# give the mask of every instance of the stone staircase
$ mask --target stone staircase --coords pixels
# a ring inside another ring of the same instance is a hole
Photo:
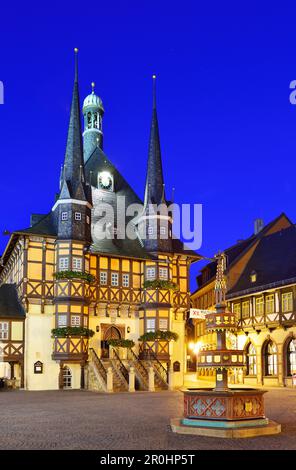
[[[136,379],[136,390],[140,390],[147,391],[149,387],[149,367],[153,367],[154,373],[154,378],[155,390],[159,391],[168,389],[167,376],[167,371],[157,359],[153,360],[140,360],[136,354],[132,350],[128,350],[128,354],[127,359],[121,360],[117,352],[113,351],[114,356],[113,359],[100,359],[92,348],[90,352],[88,367],[88,389],[96,391],[107,391],[107,374],[108,368],[111,368],[113,373],[113,392],[123,392],[128,391],[128,373],[131,367],[134,367]]]

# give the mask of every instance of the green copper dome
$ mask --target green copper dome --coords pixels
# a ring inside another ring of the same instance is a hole
[[[95,94],[94,89],[95,84],[93,82],[92,84],[92,93],[87,96],[84,100],[83,105],[83,111],[88,107],[98,108],[102,111],[104,112],[104,109],[103,104],[101,98],[97,95]]]

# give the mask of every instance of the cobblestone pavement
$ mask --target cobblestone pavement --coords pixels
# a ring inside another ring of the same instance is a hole
[[[241,449],[296,449],[296,391],[289,389],[272,389],[265,395],[267,417],[282,423],[282,431],[280,435],[247,439],[227,439],[177,435],[171,432],[169,424],[170,418],[182,416],[182,394],[178,392],[162,392],[152,393],[144,392],[113,394],[103,394],[85,391],[52,391],[32,392],[24,391],[0,392],[0,449],[91,449],[112,450],[129,449],[158,450]]]

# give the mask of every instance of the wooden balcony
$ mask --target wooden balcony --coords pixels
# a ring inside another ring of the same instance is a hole
[[[60,299],[65,300],[67,299],[84,300],[88,299],[90,295],[90,285],[87,281],[80,279],[57,279],[55,282],[54,291],[54,295],[55,299]]]
[[[1,340],[0,343],[0,357],[2,361],[7,362],[12,361],[14,362],[23,360],[24,354],[24,345],[23,341],[15,341]]]
[[[151,360],[156,359],[163,362],[169,361],[170,357],[169,352],[169,341],[156,340],[152,341],[141,342],[139,345],[139,359],[144,360]]]
[[[62,338],[56,337],[54,338],[52,358],[55,360],[77,362],[86,361],[88,356],[88,338],[79,336],[72,336],[70,337]]]

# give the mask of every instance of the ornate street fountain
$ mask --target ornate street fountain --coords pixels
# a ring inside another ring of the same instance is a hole
[[[208,436],[225,437],[250,437],[264,435],[276,434],[281,432],[281,425],[265,418],[264,405],[264,395],[266,391],[262,389],[242,388],[228,388],[228,370],[241,369],[245,367],[244,351],[235,349],[228,349],[226,345],[226,333],[237,331],[237,320],[234,313],[227,310],[225,297],[227,289],[225,275],[225,256],[222,252],[217,255],[217,269],[215,287],[216,310],[206,315],[206,328],[209,333],[216,333],[217,341],[216,349],[202,350],[198,353],[197,362],[197,368],[213,368],[216,372],[216,384],[214,388],[190,388],[183,390],[184,396],[184,417],[180,419],[171,419],[171,427],[173,432]]]

